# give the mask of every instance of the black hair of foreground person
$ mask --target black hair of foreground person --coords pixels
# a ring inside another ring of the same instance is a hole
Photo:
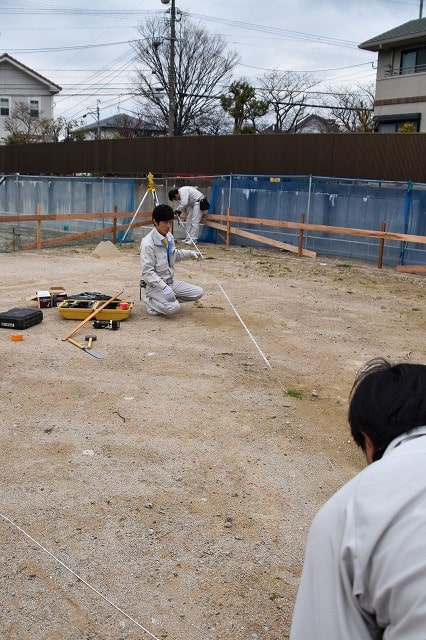
[[[365,454],[365,435],[370,439],[375,449],[373,457],[374,461],[381,458],[385,450],[392,440],[398,436],[415,428],[426,424],[426,366],[421,364],[403,363],[393,365],[387,360],[383,358],[377,358],[368,362],[358,374],[351,391],[348,418],[352,436],[357,445],[361,447]]]

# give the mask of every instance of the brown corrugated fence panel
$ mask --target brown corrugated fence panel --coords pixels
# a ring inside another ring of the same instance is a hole
[[[144,176],[150,171],[157,175],[206,175],[251,174],[308,175],[368,179],[426,182],[426,133],[366,134],[283,134],[235,136],[153,137],[152,138],[32,144],[28,145],[0,146],[0,173],[71,175],[79,173],[90,173],[98,175]]]
[[[426,134],[383,134],[365,133],[363,134],[350,134],[342,136],[336,136],[335,143],[333,169],[332,175],[336,177],[359,178],[385,180],[411,180],[417,182],[426,182]]]
[[[253,173],[264,174],[271,174],[303,175],[308,174],[329,176],[332,166],[334,136],[329,134],[318,135],[312,134],[286,134],[284,135],[270,135],[258,136],[254,138],[256,151],[254,161]]]

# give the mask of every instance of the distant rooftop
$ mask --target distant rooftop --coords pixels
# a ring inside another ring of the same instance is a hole
[[[6,52],[0,55],[0,63],[8,63],[17,68],[32,76],[44,84],[47,85],[52,93],[55,94],[60,92],[62,88],[58,85],[54,83],[50,80],[22,63],[18,60],[11,56]]]
[[[99,120],[99,123],[96,121],[84,126],[79,127],[75,129],[76,132],[83,131],[95,131],[99,128],[104,130],[107,129],[132,129],[147,130],[155,132],[160,132],[163,130],[157,125],[149,122],[126,114],[115,114],[115,115]]]
[[[379,50],[392,48],[400,44],[407,44],[421,40],[426,41],[426,18],[419,18],[421,19],[412,20],[374,37],[358,45],[359,48],[371,51],[379,51]]]

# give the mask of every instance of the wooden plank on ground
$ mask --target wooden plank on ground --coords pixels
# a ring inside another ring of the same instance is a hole
[[[248,232],[232,227],[231,226],[230,231],[231,234],[254,240],[258,242],[276,247],[290,252],[299,254],[299,250],[298,246],[291,245],[286,243],[267,238],[261,235]],[[226,232],[227,230],[226,226],[207,221],[203,223],[207,226]],[[302,256],[316,258],[317,253],[309,250],[302,249]]]
[[[399,265],[396,267],[396,271],[400,272],[413,273],[426,273],[426,265]]]

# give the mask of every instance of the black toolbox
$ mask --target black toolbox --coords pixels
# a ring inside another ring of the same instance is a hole
[[[43,313],[40,309],[20,308],[13,308],[5,312],[0,312],[0,327],[11,329],[25,329],[39,323],[43,320]]]

